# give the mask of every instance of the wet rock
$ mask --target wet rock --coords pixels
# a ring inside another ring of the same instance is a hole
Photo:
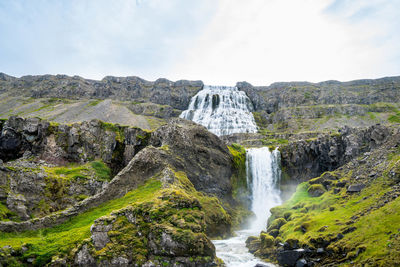
[[[307,261],[304,259],[299,259],[296,263],[296,265],[294,266],[299,267],[304,267],[308,266]]]
[[[355,185],[351,185],[347,188],[347,192],[351,193],[360,192],[364,187],[365,189],[365,184],[353,184]]]
[[[342,188],[346,186],[347,182],[345,181],[340,181],[336,183],[336,187]]]
[[[277,259],[279,264],[283,266],[295,266],[297,262],[305,253],[304,249],[298,249],[294,250],[285,250],[278,253]]]

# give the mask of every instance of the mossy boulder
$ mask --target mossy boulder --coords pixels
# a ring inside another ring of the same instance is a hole
[[[269,248],[273,246],[274,245],[274,241],[275,241],[274,237],[268,234],[264,233],[263,232],[260,236],[261,242],[261,246],[264,248]]]
[[[271,222],[271,223],[268,227],[268,232],[271,232],[269,231],[276,229],[274,230],[279,230],[283,225],[287,223],[287,221],[283,218],[278,218]]]
[[[323,185],[319,184],[313,184],[308,187],[307,191],[310,195],[310,196],[314,197],[318,197],[322,195],[326,192],[326,190]]]

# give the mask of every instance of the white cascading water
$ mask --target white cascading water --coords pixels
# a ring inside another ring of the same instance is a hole
[[[204,126],[211,132],[219,136],[224,135],[228,135],[234,133],[253,133],[257,132],[257,127],[254,118],[252,114],[253,108],[251,101],[243,91],[239,91],[237,87],[219,86],[213,86],[205,85],[203,89],[196,94],[192,99],[187,110],[183,111],[180,117],[186,119],[191,120]]]
[[[270,213],[269,209],[281,203],[279,188],[280,174],[280,155],[277,149],[272,152],[266,147],[261,148],[252,148],[247,150],[246,157],[247,179],[248,185],[251,191],[252,203],[251,209],[256,216],[249,229],[237,231],[235,237],[224,240],[214,240],[217,256],[223,260],[227,267],[253,267],[257,264],[261,264],[264,266],[275,266],[272,264],[262,262],[249,252],[245,244],[246,239],[252,235],[259,235],[260,231],[265,230]],[[257,132],[257,127],[252,113],[253,109],[252,103],[245,93],[246,92],[239,91],[237,87],[217,86],[204,86],[203,90],[199,91],[192,99],[188,108],[179,117],[191,120],[204,126],[210,131],[219,136],[235,133],[253,133]]]
[[[227,267],[253,267],[257,264],[261,264],[264,266],[275,266],[275,265],[263,262],[257,259],[253,254],[249,253],[244,243],[248,237],[254,235],[258,236],[262,230],[266,229],[268,217],[270,216],[270,208],[281,204],[279,184],[281,174],[280,167],[280,152],[276,149],[271,153],[267,147],[261,148],[252,148],[247,150],[246,157],[246,163],[248,184],[251,190],[252,204],[251,209],[257,217],[251,224],[249,229],[237,231],[235,237],[224,240],[217,240],[213,241],[216,248],[217,256],[223,260]]]

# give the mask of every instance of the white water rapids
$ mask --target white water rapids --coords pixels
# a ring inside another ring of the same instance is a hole
[[[243,91],[239,91],[237,87],[219,86],[213,86],[205,85],[203,89],[196,94],[191,100],[188,109],[181,114],[179,117],[191,120],[204,126],[211,132],[219,136],[235,133],[253,133],[257,132],[257,127],[251,111],[253,111],[253,106],[250,100]]]
[[[279,187],[280,175],[280,155],[277,149],[272,152],[266,147],[261,148],[254,148],[248,149],[246,154],[247,184],[250,189],[252,202],[251,209],[256,216],[249,229],[237,231],[235,237],[224,240],[214,240],[217,256],[223,260],[227,267],[254,267],[257,263],[261,266],[273,266],[275,265],[263,262],[250,253],[246,247],[245,242],[249,236],[258,236],[262,230],[266,229],[268,217],[270,216],[269,210],[273,207],[281,204]],[[215,86],[204,86],[203,90],[199,91],[191,100],[190,104],[187,110],[183,112],[180,117],[191,120],[204,126],[210,131],[219,136],[235,133],[253,133],[257,132],[257,128],[252,112],[253,106],[250,100],[243,91],[239,91],[237,87]]]
[[[270,214],[269,210],[273,207],[281,204],[279,187],[280,173],[280,155],[277,149],[272,152],[266,147],[261,148],[253,148],[247,150],[246,159],[247,174],[248,184],[251,190],[252,204],[251,209],[257,217],[251,224],[249,229],[241,230],[236,232],[236,236],[232,238],[224,240],[217,240],[213,241],[216,248],[217,256],[223,260],[227,267],[253,267],[257,264],[262,264],[262,266],[276,266],[265,262],[258,259],[252,254],[248,252],[245,242],[248,237],[253,235],[258,236],[262,230],[265,230],[268,218]]]

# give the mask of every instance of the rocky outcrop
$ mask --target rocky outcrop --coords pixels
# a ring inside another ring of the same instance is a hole
[[[131,190],[136,188],[168,166],[177,171],[184,171],[197,190],[217,196],[232,203],[230,178],[234,170],[232,157],[224,143],[216,136],[203,127],[192,122],[181,119],[174,119],[167,125],[160,128],[150,135],[149,144],[153,145],[142,149],[136,154],[125,168],[119,172],[105,188],[99,193],[82,201],[75,205],[59,213],[21,223],[13,222],[1,222],[0,231],[20,231],[30,229],[37,229],[52,226],[63,222],[72,217],[109,200],[121,197]]]
[[[364,143],[372,150],[360,154],[332,172],[325,172],[320,176],[299,185],[293,198],[289,201],[272,209],[266,232],[262,232],[259,237],[251,237],[247,242],[248,246],[255,255],[270,260],[276,260],[281,266],[301,266],[374,265],[396,266],[399,261],[399,253],[395,252],[400,246],[398,228],[393,222],[398,215],[399,209],[400,186],[398,178],[400,154],[400,131],[398,127],[391,129],[390,135],[382,134],[385,130],[381,128],[374,128],[363,131],[364,136],[368,136],[367,140],[375,145]]]
[[[100,159],[112,167],[114,172],[118,172],[137,152],[147,145],[147,141],[150,135],[149,133],[138,128],[114,125],[95,120],[89,122],[75,123],[71,125],[64,125],[54,124],[35,118],[29,118],[25,119],[12,116],[4,124],[1,131],[0,140],[0,158],[4,161],[13,160],[22,157],[25,152],[29,152],[48,163],[63,164],[70,162],[86,163],[95,159]]]
[[[167,105],[180,110],[186,109],[192,96],[196,94],[203,86],[202,81],[191,81],[183,80],[172,82],[166,79],[159,79],[153,82],[147,81],[138,77],[116,77],[108,76],[100,81],[85,79],[78,76],[57,75],[27,76],[15,78],[1,73],[0,87],[3,91],[11,93],[11,95],[22,95],[35,98],[65,98],[69,99],[73,98],[78,99],[86,98],[107,99],[105,98],[120,100],[124,101],[147,102],[163,105]]]
[[[304,181],[318,176],[324,172],[333,170],[348,162],[362,153],[369,151],[383,144],[392,133],[391,129],[382,125],[376,125],[365,129],[352,128],[346,127],[340,130],[339,134],[332,135],[326,134],[322,134],[316,138],[305,140],[294,141],[280,147],[282,159],[281,163],[284,176],[284,182]]]
[[[237,83],[237,87],[241,90],[245,91],[253,103],[256,111],[264,111],[269,114],[284,108],[303,106],[335,104],[370,104],[379,102],[400,103],[400,77],[388,77],[374,80],[359,80],[347,82],[327,81],[318,83],[300,82],[286,82],[274,83],[269,86],[253,86],[246,82],[241,82]]]
[[[186,194],[192,185],[184,187],[178,185],[184,181],[177,177],[172,170],[167,167],[162,172],[159,178],[165,187],[158,198],[154,201],[135,204],[114,212],[110,216],[98,218],[91,227],[91,239],[77,247],[73,260],[67,257],[64,261],[80,266],[90,265],[95,266],[203,266],[217,266],[215,251],[214,245],[205,234],[206,227],[204,217],[203,208],[199,201],[194,195],[190,196]],[[180,192],[173,186],[178,186]]]
[[[0,202],[5,203],[9,213],[6,218],[0,218],[1,219],[22,220],[22,221],[37,217],[41,217],[66,208],[76,204],[83,199],[98,193],[107,185],[111,177],[99,177],[96,172],[90,164],[81,165],[80,167],[73,167],[65,168],[46,163],[42,160],[37,160],[25,157],[14,161],[5,163],[0,170]],[[102,167],[104,171],[109,171],[105,165],[99,162],[94,162]],[[75,173],[72,175],[67,176],[70,173]]]
[[[206,130],[203,126],[181,119],[173,119],[166,125],[161,127],[152,134],[150,142],[153,146],[164,148],[171,156],[166,159],[168,163],[175,167],[176,170],[183,170],[194,185],[197,190],[216,195],[220,198],[225,199],[231,195],[231,191],[230,178],[233,172],[232,162],[232,158],[226,145],[215,135]]]

